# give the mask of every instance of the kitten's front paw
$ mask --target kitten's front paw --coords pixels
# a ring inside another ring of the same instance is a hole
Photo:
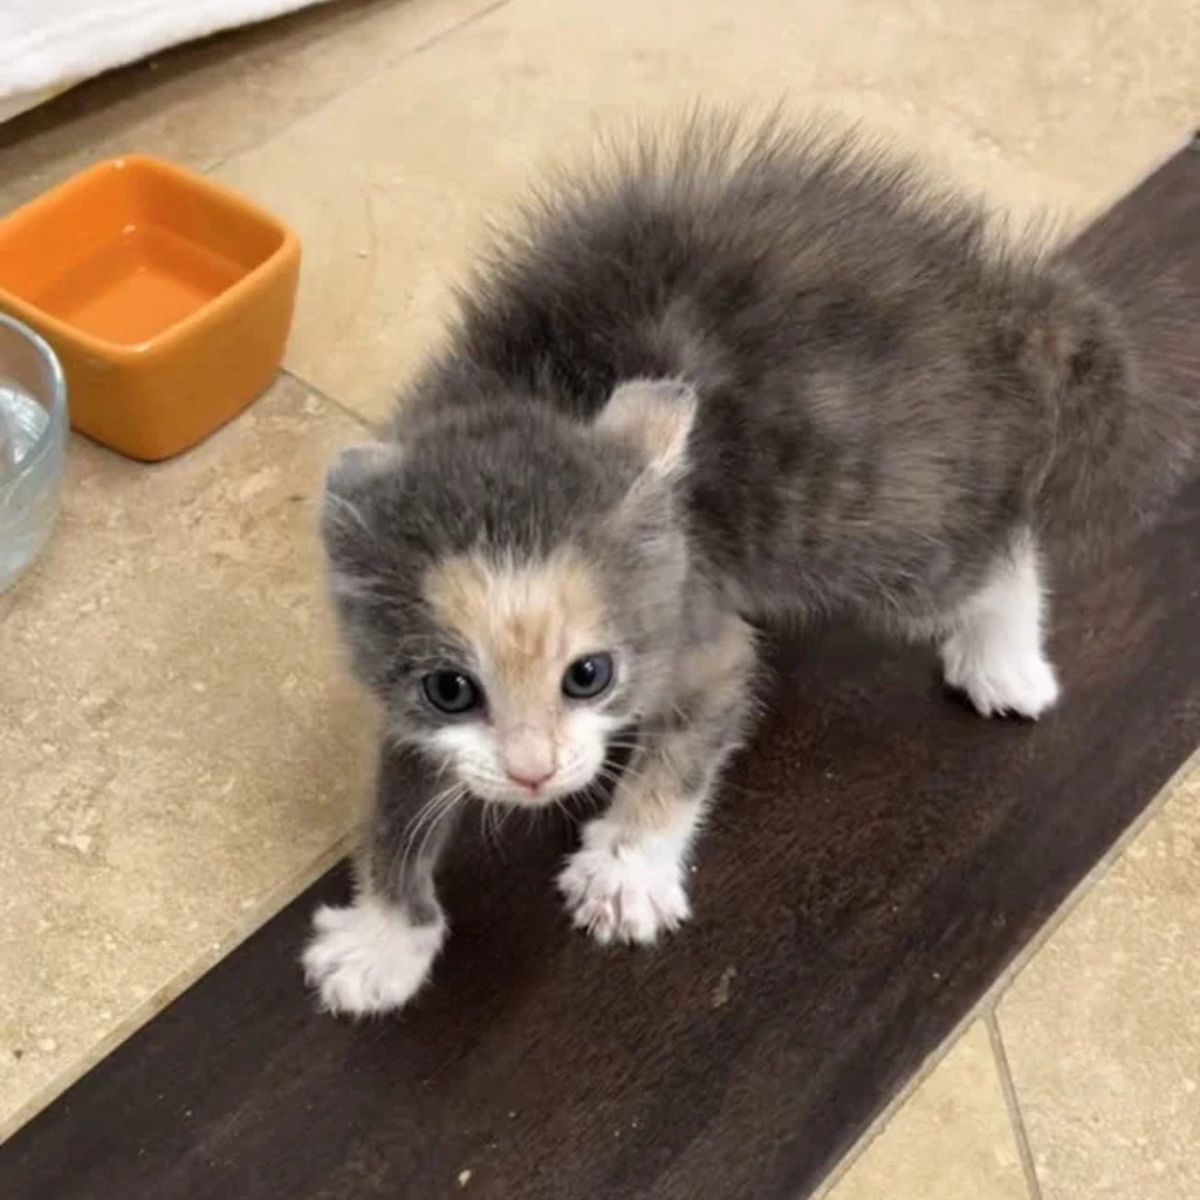
[[[361,1016],[399,1009],[415,994],[429,976],[432,963],[444,939],[445,925],[412,926],[401,910],[368,897],[342,909],[322,905],[313,915],[316,933],[301,957],[307,982],[317,990],[322,1008],[332,1013]]]
[[[672,931],[691,914],[684,886],[684,847],[678,837],[664,834],[640,835],[635,841],[615,823],[603,817],[585,826],[582,848],[573,855],[558,878],[558,887],[566,899],[575,925],[588,931],[601,945],[617,940],[629,943],[652,944],[662,931]]]
[[[1016,651],[1004,646],[980,645],[968,636],[955,634],[941,648],[946,684],[966,693],[978,712],[984,716],[1012,714],[1035,720],[1058,700],[1060,690],[1053,667],[1039,650]]]

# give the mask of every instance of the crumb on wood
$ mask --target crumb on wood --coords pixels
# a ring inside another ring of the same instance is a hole
[[[465,1168],[457,1175],[457,1183],[460,1188],[465,1188],[469,1183],[473,1173],[471,1169]]]
[[[731,985],[737,974],[736,966],[731,965],[725,968],[713,990],[711,998],[712,1008],[720,1008],[728,1004],[731,994]]]

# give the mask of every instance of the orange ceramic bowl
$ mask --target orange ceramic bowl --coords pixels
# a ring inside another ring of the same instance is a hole
[[[151,157],[127,157],[97,164],[0,221],[0,308],[41,332],[59,354],[67,377],[73,427],[127,456],[152,462],[188,449],[241,411],[271,382],[280,364],[292,316],[300,259],[298,238],[278,220],[208,179]]]

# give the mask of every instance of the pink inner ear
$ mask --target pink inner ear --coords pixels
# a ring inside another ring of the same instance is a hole
[[[683,464],[688,438],[695,416],[697,398],[694,389],[682,380],[634,380],[619,385],[597,419],[597,428],[635,447],[650,467],[668,473]]]

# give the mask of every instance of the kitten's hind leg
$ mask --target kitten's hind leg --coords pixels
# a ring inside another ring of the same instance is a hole
[[[1058,699],[1059,685],[1044,648],[1045,591],[1034,535],[1025,529],[1015,536],[1010,548],[994,562],[982,587],[951,615],[940,651],[947,685],[964,691],[983,716],[1010,714],[1036,719]]]
[[[752,632],[740,618],[729,616],[710,644],[690,650],[670,713],[641,730],[642,739],[619,783],[609,812],[585,826],[581,847],[570,859],[557,881],[576,926],[586,930],[599,942],[653,943],[661,932],[673,930],[691,914],[684,879],[691,845],[724,763],[740,740],[749,706],[749,688],[755,660]]]
[[[446,934],[446,922],[434,890],[434,873],[439,856],[455,822],[463,796],[462,789],[441,787],[431,769],[413,753],[400,752],[386,743],[381,753],[374,812],[362,847],[358,896],[346,907],[321,906],[314,915],[315,934],[301,956],[306,978],[327,1011],[355,1016],[377,1014],[401,1008],[427,980]]]

